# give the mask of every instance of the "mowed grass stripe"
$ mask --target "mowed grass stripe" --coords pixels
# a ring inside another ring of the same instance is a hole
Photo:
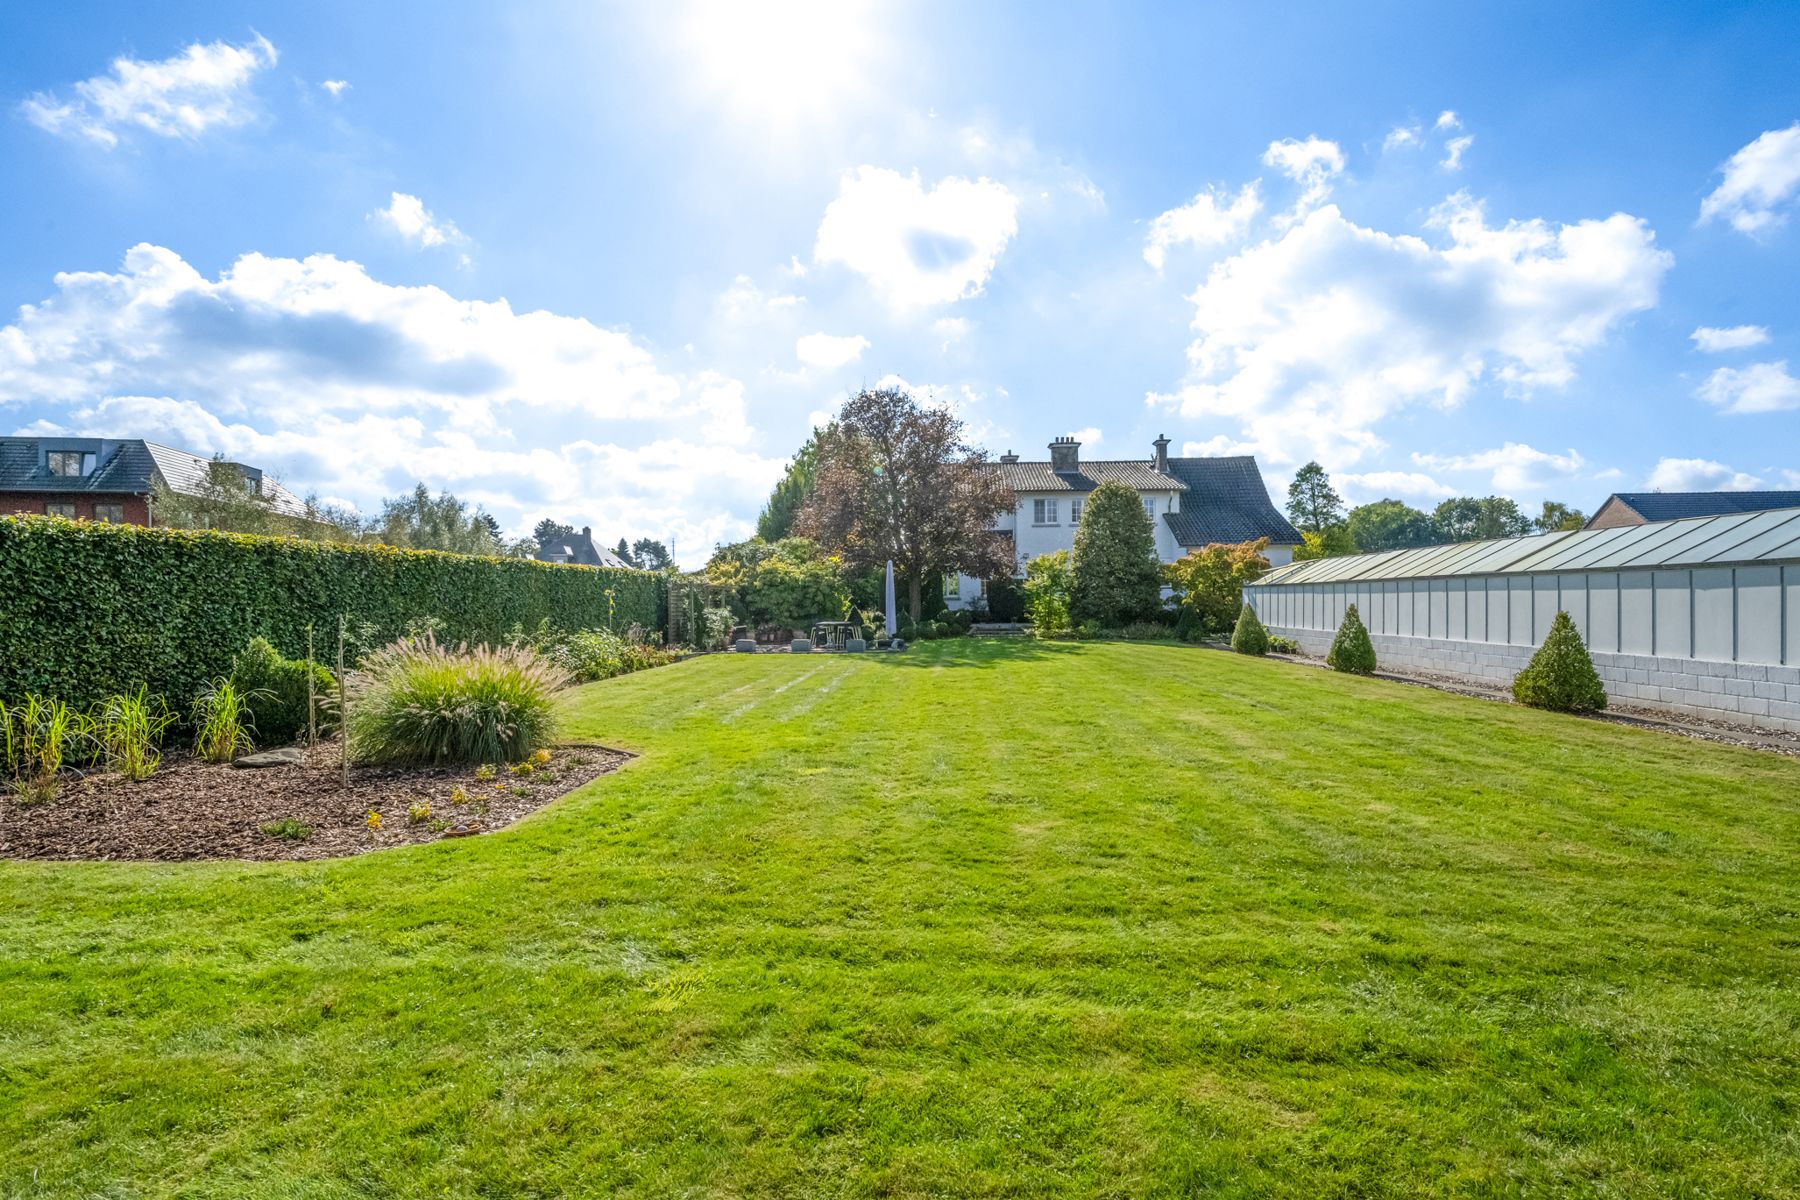
[[[1791,1081],[1800,1074],[1795,845],[1800,767],[1776,757],[1178,646],[985,644],[964,639],[854,660],[719,655],[576,690],[567,702],[575,733],[643,756],[507,833],[331,863],[161,867],[0,863],[0,1193],[212,1196],[515,1195],[1778,1195],[1800,1189]]]

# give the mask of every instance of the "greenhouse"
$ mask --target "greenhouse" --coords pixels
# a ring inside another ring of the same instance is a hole
[[[1507,683],[1523,666],[1560,609],[1568,611],[1585,638],[1610,695],[1619,702],[1800,730],[1800,507],[1305,561],[1282,566],[1246,589],[1246,597],[1270,631],[1295,639],[1310,652],[1323,653],[1350,604],[1356,604],[1385,665]]]

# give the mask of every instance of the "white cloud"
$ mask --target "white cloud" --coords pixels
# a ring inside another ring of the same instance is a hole
[[[1440,164],[1445,170],[1454,171],[1459,170],[1462,165],[1462,156],[1475,140],[1472,135],[1465,135],[1449,139],[1446,144],[1446,153]]]
[[[1461,456],[1446,456],[1418,453],[1411,455],[1415,463],[1435,470],[1491,472],[1492,486],[1503,492],[1529,492],[1574,475],[1587,465],[1582,456],[1572,449],[1563,454],[1541,451],[1525,444],[1509,442],[1498,448]]]
[[[1701,352],[1716,353],[1757,346],[1769,342],[1769,334],[1766,327],[1750,325],[1742,325],[1733,327],[1697,327],[1690,336]]]
[[[1452,131],[1462,129],[1462,124],[1454,110],[1444,110],[1438,115],[1433,127],[1437,131]]]
[[[1800,380],[1789,374],[1787,361],[1754,363],[1742,369],[1723,367],[1716,369],[1701,386],[1697,394],[1703,399],[1727,412],[1743,414],[1776,412],[1800,409]]]
[[[1785,129],[1767,131],[1735,153],[1722,165],[1723,181],[1702,202],[1699,219],[1702,223],[1721,217],[1742,233],[1757,234],[1786,220],[1786,213],[1779,209],[1800,191],[1800,120]]]
[[[1204,441],[1187,441],[1183,443],[1180,453],[1181,457],[1211,457],[1234,456],[1256,453],[1257,447],[1255,443],[1236,440],[1222,433]]]
[[[942,305],[980,294],[998,258],[1016,232],[1018,200],[1006,186],[986,178],[949,177],[926,189],[918,176],[866,165],[842,175],[837,196],[827,207],[818,230],[813,257],[819,263],[840,263],[865,277],[892,307],[904,309]]]
[[[248,87],[257,72],[277,62],[276,49],[260,35],[240,47],[221,42],[191,45],[178,55],[159,61],[144,61],[121,56],[113,61],[110,73],[75,83],[76,99],[64,101],[49,93],[36,94],[20,106],[27,119],[55,135],[87,139],[109,148],[117,145],[123,132],[135,130],[164,137],[195,138],[212,128],[241,125],[253,116]]]
[[[761,288],[750,276],[739,274],[716,301],[716,310],[721,319],[732,325],[756,325],[783,316],[800,308],[805,302],[803,297],[789,293],[773,293]]]
[[[1419,145],[1422,140],[1420,127],[1416,125],[1395,127],[1383,140],[1383,152],[1390,152],[1395,150]]]
[[[321,86],[334,98],[339,98],[345,90],[349,90],[352,86],[348,81],[337,79],[329,79],[322,82]]]
[[[1301,214],[1319,204],[1330,194],[1332,178],[1341,173],[1346,165],[1344,155],[1336,143],[1309,135],[1305,140],[1285,139],[1271,143],[1263,155],[1263,162],[1302,184],[1303,192],[1296,206],[1295,214]]]
[[[824,370],[833,370],[857,361],[870,344],[867,338],[857,335],[839,336],[819,332],[800,337],[796,343],[796,357],[804,366]]]
[[[1354,495],[1381,498],[1404,496],[1435,498],[1447,498],[1457,494],[1456,490],[1421,472],[1387,471],[1341,474],[1338,480]]]
[[[438,217],[424,206],[419,197],[405,193],[393,192],[388,207],[371,212],[368,219],[387,228],[417,248],[431,248],[463,244],[469,240],[450,219]]]
[[[961,317],[942,317],[933,322],[932,330],[940,339],[940,351],[947,351],[954,345],[965,340],[973,328],[973,324],[969,319]]]
[[[1479,205],[1460,193],[1434,213],[1429,227],[1441,235],[1437,243],[1358,226],[1332,205],[1316,210],[1284,232],[1216,264],[1191,298],[1195,306],[1188,375],[1176,393],[1150,396],[1151,403],[1200,419],[1233,418],[1241,424],[1240,441],[1280,464],[1318,458],[1348,466],[1382,444],[1375,431],[1384,419],[1410,404],[1460,405],[1484,382],[1522,393],[1566,384],[1574,377],[1576,360],[1632,314],[1653,307],[1672,256],[1657,249],[1647,223],[1625,214],[1559,226],[1535,219],[1489,227]]]
[[[1168,248],[1183,244],[1206,246],[1218,245],[1241,236],[1261,207],[1256,184],[1250,183],[1241,188],[1235,197],[1229,197],[1219,189],[1208,189],[1200,192],[1187,204],[1160,214],[1153,222],[1143,252],[1144,259],[1159,272],[1163,269]]]
[[[172,441],[204,453],[216,448],[261,455],[248,461],[280,469],[290,486],[372,502],[417,480],[467,485],[507,522],[549,501],[653,529],[741,531],[782,465],[753,451],[742,383],[713,371],[673,372],[630,335],[546,311],[517,312],[504,300],[463,300],[435,287],[398,287],[375,280],[358,264],[323,255],[297,260],[248,253],[211,280],[169,250],[142,244],[128,252],[121,272],[61,273],[51,297],[21,309],[14,323],[0,328],[0,410],[22,406],[74,428]],[[560,450],[520,450],[528,439]]]
[[[1101,428],[1090,426],[1073,431],[1070,435],[1086,449],[1100,445],[1103,440],[1103,433]]]
[[[1660,459],[1646,481],[1646,488],[1656,491],[1750,490],[1762,486],[1763,480],[1756,476],[1741,472],[1719,462],[1697,458],[1687,459],[1665,457]]]

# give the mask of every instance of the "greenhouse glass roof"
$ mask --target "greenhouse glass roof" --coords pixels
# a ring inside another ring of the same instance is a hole
[[[1634,568],[1678,568],[1800,561],[1800,507],[1591,530],[1580,530],[1305,561],[1279,567],[1258,581],[1259,585],[1275,585],[1571,571],[1609,571]]]

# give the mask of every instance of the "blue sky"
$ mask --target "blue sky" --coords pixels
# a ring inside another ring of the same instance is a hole
[[[1078,432],[1090,457],[1143,457],[1160,431],[1192,453],[1255,452],[1278,495],[1296,465],[1318,457],[1352,501],[1497,492],[1592,507],[1613,489],[1800,485],[1800,84],[1793,69],[1796,5],[1207,6],[547,4],[544,5],[8,5],[0,22],[0,427],[144,436],[273,468],[295,489],[367,507],[421,478],[483,504],[519,533],[546,514],[616,536],[670,538],[686,562],[747,531],[787,455],[850,390],[892,378],[957,409],[985,446],[1038,454],[1053,435]]]

